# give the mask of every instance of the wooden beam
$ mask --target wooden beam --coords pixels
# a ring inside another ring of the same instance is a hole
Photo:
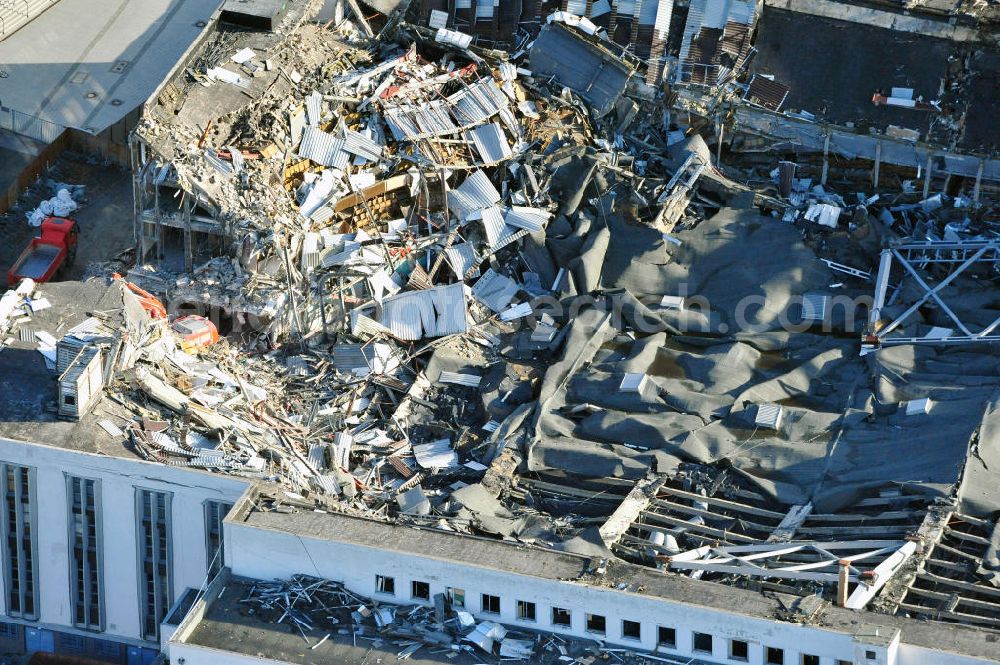
[[[770,536],[767,538],[768,542],[786,542],[791,540],[797,530],[803,523],[813,510],[813,506],[811,502],[804,504],[792,506],[777,527],[775,527]]]
[[[604,543],[609,546],[625,534],[632,524],[648,506],[660,487],[666,480],[665,476],[661,475],[656,477],[639,481],[600,528],[599,532]]]

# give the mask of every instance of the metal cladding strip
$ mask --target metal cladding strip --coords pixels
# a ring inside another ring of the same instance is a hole
[[[454,372],[442,371],[438,381],[441,383],[462,385],[475,388],[481,385],[482,377],[477,375],[460,373]]]
[[[467,306],[465,298],[465,285],[460,282],[451,285],[435,288],[422,293],[430,294],[436,316],[435,323],[435,329],[430,335],[441,336],[468,332],[468,324]]]
[[[322,95],[317,91],[313,91],[306,99],[307,123],[311,126],[315,126],[319,125],[321,119]]]

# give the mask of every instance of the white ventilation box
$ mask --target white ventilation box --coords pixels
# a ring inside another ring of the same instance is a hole
[[[648,382],[648,378],[646,374],[640,373],[626,373],[619,387],[620,391],[625,392],[632,392],[639,393],[643,392]]]
[[[906,416],[926,414],[929,413],[933,406],[933,401],[929,398],[920,398],[922,399],[909,400],[906,404]]]
[[[757,412],[755,418],[755,426],[759,428],[772,430],[776,431],[780,429],[783,418],[783,407],[773,404],[761,404],[757,406]]]
[[[666,308],[680,310],[684,310],[685,299],[681,296],[664,295],[660,302],[660,306]]]
[[[802,319],[805,321],[825,321],[828,300],[828,296],[823,294],[806,294],[803,296],[802,309]]]

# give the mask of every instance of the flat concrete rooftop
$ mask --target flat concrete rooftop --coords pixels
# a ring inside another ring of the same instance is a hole
[[[206,24],[221,4],[220,0],[62,0],[0,44],[0,67],[6,76],[0,81],[0,104],[13,110],[38,117],[58,125],[98,133],[123,118],[147,99],[203,31]]]
[[[113,416],[121,408],[105,396],[101,397],[96,407],[80,421],[59,420],[56,413],[57,391],[57,374],[48,368],[36,342],[22,342],[15,331],[13,341],[0,351],[0,438],[48,445],[73,450],[131,458],[136,458],[135,454],[97,425],[98,421],[108,419],[121,428],[125,421]],[[51,307],[34,313],[28,326],[38,332],[46,332],[57,339],[89,317],[92,312],[105,306],[102,302],[109,290],[105,280],[96,279],[85,282],[57,282],[37,285],[33,298],[49,300]]]
[[[550,580],[571,580],[608,589],[627,584],[626,594],[634,593],[674,602],[776,621],[798,597],[760,593],[674,574],[666,574],[654,569],[617,560],[608,561],[606,574],[598,577],[587,573],[591,562],[588,557],[530,546],[520,543],[475,537],[432,529],[421,529],[335,513],[297,512],[269,512],[250,510],[244,521],[249,526],[294,534],[299,537],[336,541],[379,550],[446,561],[465,566],[480,567]],[[816,622],[831,631],[854,635],[869,627],[901,630],[901,642],[925,648],[977,657],[994,658],[996,654],[996,634],[987,630],[847,609],[828,605]]]

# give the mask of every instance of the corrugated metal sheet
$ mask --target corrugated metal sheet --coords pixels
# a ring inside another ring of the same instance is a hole
[[[297,153],[302,157],[324,166],[346,169],[349,157],[345,151],[345,141],[315,127],[307,126],[303,132],[303,138]]]
[[[349,456],[354,443],[353,437],[348,432],[336,432],[333,445],[331,449],[331,462],[334,468],[350,469]]]
[[[399,108],[387,108],[383,117],[388,125],[393,136],[398,141],[400,141],[414,138],[420,135],[420,130],[411,115],[411,111],[401,107]]]
[[[586,9],[586,0],[568,0],[566,7],[566,11],[567,11],[578,16],[584,16]]]
[[[542,229],[551,217],[551,213],[543,209],[537,208],[517,206],[513,206],[506,212],[505,219],[506,223],[512,226],[534,232]]]
[[[448,200],[449,208],[464,221],[471,213],[493,206],[501,201],[501,196],[492,183],[483,171],[477,170],[469,175],[459,187],[448,192]]]
[[[498,123],[490,123],[465,132],[466,140],[471,140],[484,163],[491,164],[501,161],[510,157],[512,152],[506,136]]]
[[[360,344],[338,344],[333,347],[333,363],[335,368],[339,371],[345,373],[355,373],[362,372],[366,374],[370,371],[368,362]]]
[[[397,455],[393,455],[386,458],[392,467],[405,479],[413,477],[414,473],[413,469],[407,464],[405,460]]]
[[[318,472],[326,469],[326,445],[309,445],[308,460],[314,470]]]
[[[657,4],[657,8],[654,25],[656,31],[660,37],[665,39],[669,32],[674,5],[674,0],[660,0]]]
[[[495,251],[526,235],[528,231],[516,229],[505,222],[503,210],[497,206],[492,206],[481,211],[481,221],[491,250]]]
[[[434,306],[429,290],[411,292],[388,298],[383,301],[382,324],[388,327],[392,335],[398,339],[406,341],[415,341],[421,339],[425,336],[425,330],[436,330]]]
[[[458,243],[444,249],[446,259],[452,269],[459,278],[463,279],[479,264],[479,259],[472,244],[470,243]]]
[[[371,161],[378,161],[383,156],[383,149],[378,143],[363,134],[345,128],[344,133],[344,148],[347,152]]]
[[[421,467],[429,469],[438,468],[448,468],[458,466],[459,460],[458,455],[452,447],[449,439],[442,439],[424,444],[418,444],[413,446],[414,455],[418,463]]]
[[[473,296],[493,311],[499,313],[506,308],[517,293],[519,288],[516,282],[507,277],[489,269],[482,276],[472,288]]]
[[[544,25],[530,50],[529,66],[536,77],[554,77],[558,83],[573,90],[593,106],[596,117],[601,117],[610,112],[616,102],[624,92],[634,70],[623,62],[620,58],[603,48],[584,39],[570,28],[558,23]]]
[[[827,296],[823,294],[807,294],[803,296],[802,311],[802,318],[807,321],[824,321],[826,317],[827,302],[828,300]]]
[[[436,317],[436,329],[433,336],[442,336],[467,332],[468,328],[467,311],[467,306],[465,298],[465,287],[463,283],[457,283],[451,285],[435,288],[428,291],[432,296]]]
[[[468,328],[467,311],[463,282],[420,291],[410,292],[387,298],[383,301],[382,324],[398,339],[406,341],[415,341],[427,337],[435,337],[466,332]]]
[[[340,494],[340,489],[335,475],[330,474],[315,476],[312,480],[321,492],[332,497]]]
[[[755,74],[749,85],[743,100],[779,113],[789,92],[789,87],[777,81]]]
[[[488,120],[491,116],[490,110],[482,106],[472,94],[467,90],[463,89],[451,96],[449,100],[453,105],[452,110],[460,125],[465,126],[476,124]]]
[[[500,240],[511,228],[506,225],[503,212],[501,208],[497,206],[491,206],[481,211],[481,222],[483,226],[487,241],[491,248],[495,248]]]
[[[639,24],[644,26],[653,25],[655,22],[658,11],[658,7],[660,3],[658,0],[642,0],[638,12],[638,18]],[[672,1],[670,0],[664,0],[664,2],[669,3]]]
[[[223,160],[219,157],[216,151],[210,148],[206,148],[204,154],[207,161],[220,173],[224,175],[229,176],[234,173],[233,167],[230,163]]]

